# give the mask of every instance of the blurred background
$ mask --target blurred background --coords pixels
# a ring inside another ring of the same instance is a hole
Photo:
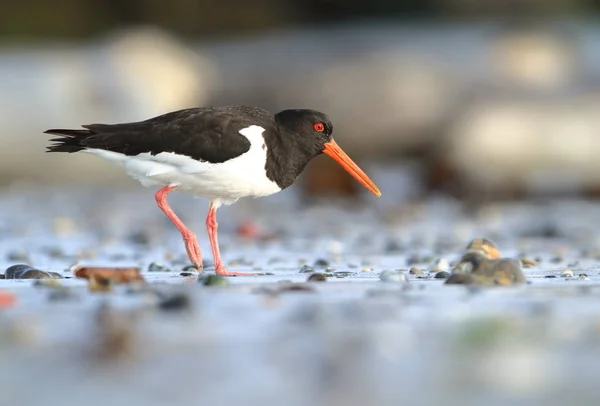
[[[510,198],[573,194],[594,196],[600,192],[599,147],[596,134],[600,126],[600,3],[589,0],[279,0],[105,0],[1,1],[0,6],[0,133],[1,141],[0,184],[133,185],[120,170],[94,157],[43,153],[48,137],[42,133],[46,128],[141,120],[173,110],[193,106],[244,104],[261,106],[274,112],[287,108],[315,108],[331,115],[338,142],[377,179],[387,177],[394,186],[394,173],[410,174],[410,197],[417,198],[434,193],[446,193],[463,198]],[[354,194],[363,192],[328,159],[317,159],[304,174],[299,191],[307,197],[331,193]]]

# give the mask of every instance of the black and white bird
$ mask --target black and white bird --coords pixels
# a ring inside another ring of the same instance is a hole
[[[225,276],[250,276],[246,274],[227,271],[221,259],[218,245],[216,211],[223,204],[229,205],[244,197],[259,197],[274,194],[290,186],[313,158],[323,153],[328,154],[377,197],[382,194],[369,178],[342,150],[332,138],[333,126],[326,114],[317,111],[304,109],[284,110],[274,115],[260,108],[240,106],[226,107],[192,108],[169,113],[143,121],[119,124],[98,124],[84,125],[82,129],[49,129],[45,133],[61,136],[50,140],[55,143],[48,147],[48,152],[87,152],[121,165],[127,173],[147,187],[160,187],[155,196],[158,205],[183,236],[189,259],[202,271],[202,254],[195,234],[188,229],[169,206],[166,198],[174,189],[211,200],[210,207],[206,222],[217,274]]]

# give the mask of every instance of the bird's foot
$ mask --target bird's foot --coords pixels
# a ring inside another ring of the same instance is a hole
[[[195,235],[189,236],[184,237],[185,244],[187,253],[190,260],[197,268],[199,273],[203,271],[203,266],[202,255]]]
[[[230,272],[222,265],[218,266],[216,266],[215,270],[217,275],[224,276],[234,277],[239,276],[258,276],[258,274],[249,273],[235,272]]]

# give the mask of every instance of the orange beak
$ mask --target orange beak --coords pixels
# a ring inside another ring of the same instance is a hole
[[[338,163],[360,183],[372,193],[378,197],[381,197],[381,192],[371,179],[363,172],[341,148],[337,144],[333,139],[329,142],[324,144],[326,148],[322,151],[332,158]]]

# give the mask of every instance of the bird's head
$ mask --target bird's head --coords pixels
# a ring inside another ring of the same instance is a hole
[[[359,182],[377,197],[381,197],[381,192],[375,184],[358,166],[338,145],[333,138],[333,126],[330,120],[326,114],[314,110],[302,109],[297,109],[293,110],[285,110],[275,115],[278,127],[286,133],[292,134],[297,141],[298,146],[313,156],[319,155],[323,153],[329,156],[339,164]]]

